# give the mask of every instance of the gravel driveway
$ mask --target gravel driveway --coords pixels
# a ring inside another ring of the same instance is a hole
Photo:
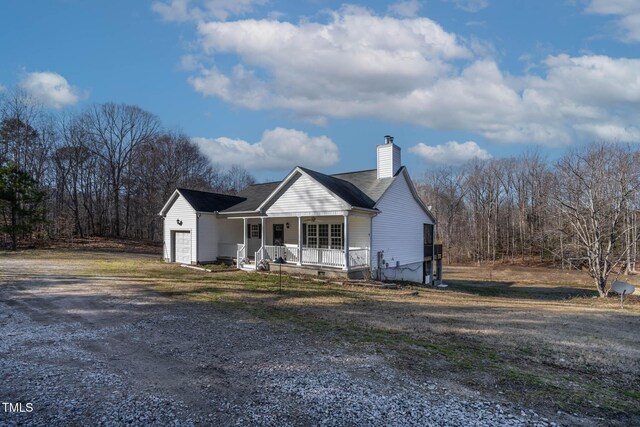
[[[484,425],[555,425],[532,411],[490,401],[461,387],[436,382],[394,369],[381,349],[340,343],[285,323],[257,319],[244,312],[207,304],[191,303],[168,298],[129,281],[75,276],[56,264],[44,265],[5,257],[0,260],[0,402],[32,404],[33,412],[14,413],[0,405],[0,425],[247,425],[391,425]]]

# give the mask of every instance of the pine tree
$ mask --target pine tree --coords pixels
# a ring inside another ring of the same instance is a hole
[[[36,225],[45,221],[44,210],[40,205],[45,194],[38,190],[38,183],[27,173],[19,169],[15,163],[10,163],[0,168],[0,220],[0,233],[9,234],[11,241],[11,249],[16,251],[18,237],[31,233]]]

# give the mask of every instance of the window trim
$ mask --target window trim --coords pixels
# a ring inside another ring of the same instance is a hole
[[[304,231],[303,248],[330,249],[344,249],[344,223],[303,223]],[[327,226],[327,236],[321,236],[320,234],[320,226]],[[327,243],[326,247],[320,246],[320,239],[326,239]],[[336,229],[339,230],[339,236],[333,234]],[[311,238],[314,242],[313,246],[309,244]],[[336,239],[339,243],[339,245],[334,245]]]

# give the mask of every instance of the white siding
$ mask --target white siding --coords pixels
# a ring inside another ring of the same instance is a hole
[[[324,187],[316,182],[306,175],[302,174],[284,190],[266,211],[267,215],[275,215],[291,213],[306,213],[338,211],[343,210],[345,207],[343,203]]]
[[[282,222],[276,219],[272,219],[270,223],[285,223],[284,236],[284,244],[298,245],[298,217],[293,217],[291,218],[282,218]],[[289,228],[285,227],[287,222],[289,223]]]
[[[242,243],[244,237],[243,224],[243,220],[222,218],[209,214],[202,214],[198,221],[198,261],[201,262],[215,261],[218,257],[236,257],[237,253],[237,245]]]
[[[401,159],[400,148],[394,144],[385,144],[377,146],[377,178],[386,178],[393,177],[400,168],[401,166]]]
[[[192,263],[196,262],[197,244],[196,213],[189,203],[180,195],[179,195],[169,209],[164,219],[164,243],[163,256],[166,261],[172,261],[174,255],[172,245],[172,231],[191,231],[191,235],[192,247],[191,251]],[[177,224],[177,220],[182,221],[182,225]]]
[[[398,261],[401,267],[394,272],[390,271],[384,273],[386,277],[393,275],[397,279],[413,281],[422,282],[422,262],[424,257],[423,224],[433,222],[414,198],[403,174],[402,174],[396,178],[387,191],[379,201],[376,207],[382,212],[373,218],[373,233],[371,257],[372,268],[377,268],[377,253],[384,250],[384,259],[389,266],[389,270],[393,270]]]
[[[220,256],[236,256],[236,245],[243,242],[243,221],[220,218],[212,214],[201,214],[199,218],[193,208],[181,195],[174,202],[170,207],[164,220],[164,257],[165,261],[171,261],[173,256],[172,239],[171,232],[176,230],[191,231],[192,248],[191,253],[191,263],[215,261]],[[182,220],[182,225],[177,224],[178,219]],[[220,253],[221,247],[226,253]]]
[[[243,243],[244,234],[243,227],[243,220],[239,219],[230,219],[218,218],[218,256],[236,257],[237,253],[237,245]]]
[[[216,218],[216,215],[206,214],[201,214],[200,218],[198,218],[198,232],[197,236],[198,254],[198,262],[202,262],[215,261],[219,255],[218,252],[218,246],[220,230],[225,225],[221,225],[221,222],[226,220]]]
[[[371,218],[369,217],[350,215],[349,217],[349,245],[351,249],[366,248],[370,248],[370,222]]]

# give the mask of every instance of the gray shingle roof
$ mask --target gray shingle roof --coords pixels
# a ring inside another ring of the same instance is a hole
[[[226,209],[224,213],[235,212],[250,212],[255,211],[280,183],[281,182],[270,182],[272,183],[255,184],[249,186],[240,192],[239,192],[237,196],[242,197],[243,201]]]
[[[300,167],[300,169],[352,206],[358,208],[373,209],[380,198],[396,177],[377,179],[377,169],[331,175],[324,174],[305,168]],[[223,213],[254,212],[282,182],[272,182],[261,184],[253,184],[234,196],[180,189],[179,190],[196,210],[206,212],[212,212],[217,211]],[[214,210],[199,209],[195,204],[199,206]],[[185,191],[192,193],[191,198],[186,195]],[[402,167],[396,175],[401,173]]]
[[[178,188],[177,190],[197,212],[218,212],[240,203],[246,200],[244,197],[233,196],[224,194],[207,192],[187,189],[183,188]]]
[[[300,168],[350,205],[354,207],[373,209],[378,200],[393,180],[393,178],[378,180],[376,170],[373,170],[332,175],[327,175],[304,168]]]
[[[377,170],[375,169],[355,172],[336,174],[331,176],[342,180],[347,181],[352,184],[358,189],[365,194],[372,200],[377,203],[384,193],[389,187],[396,177],[401,173],[405,166],[402,166],[394,177],[377,179]]]

